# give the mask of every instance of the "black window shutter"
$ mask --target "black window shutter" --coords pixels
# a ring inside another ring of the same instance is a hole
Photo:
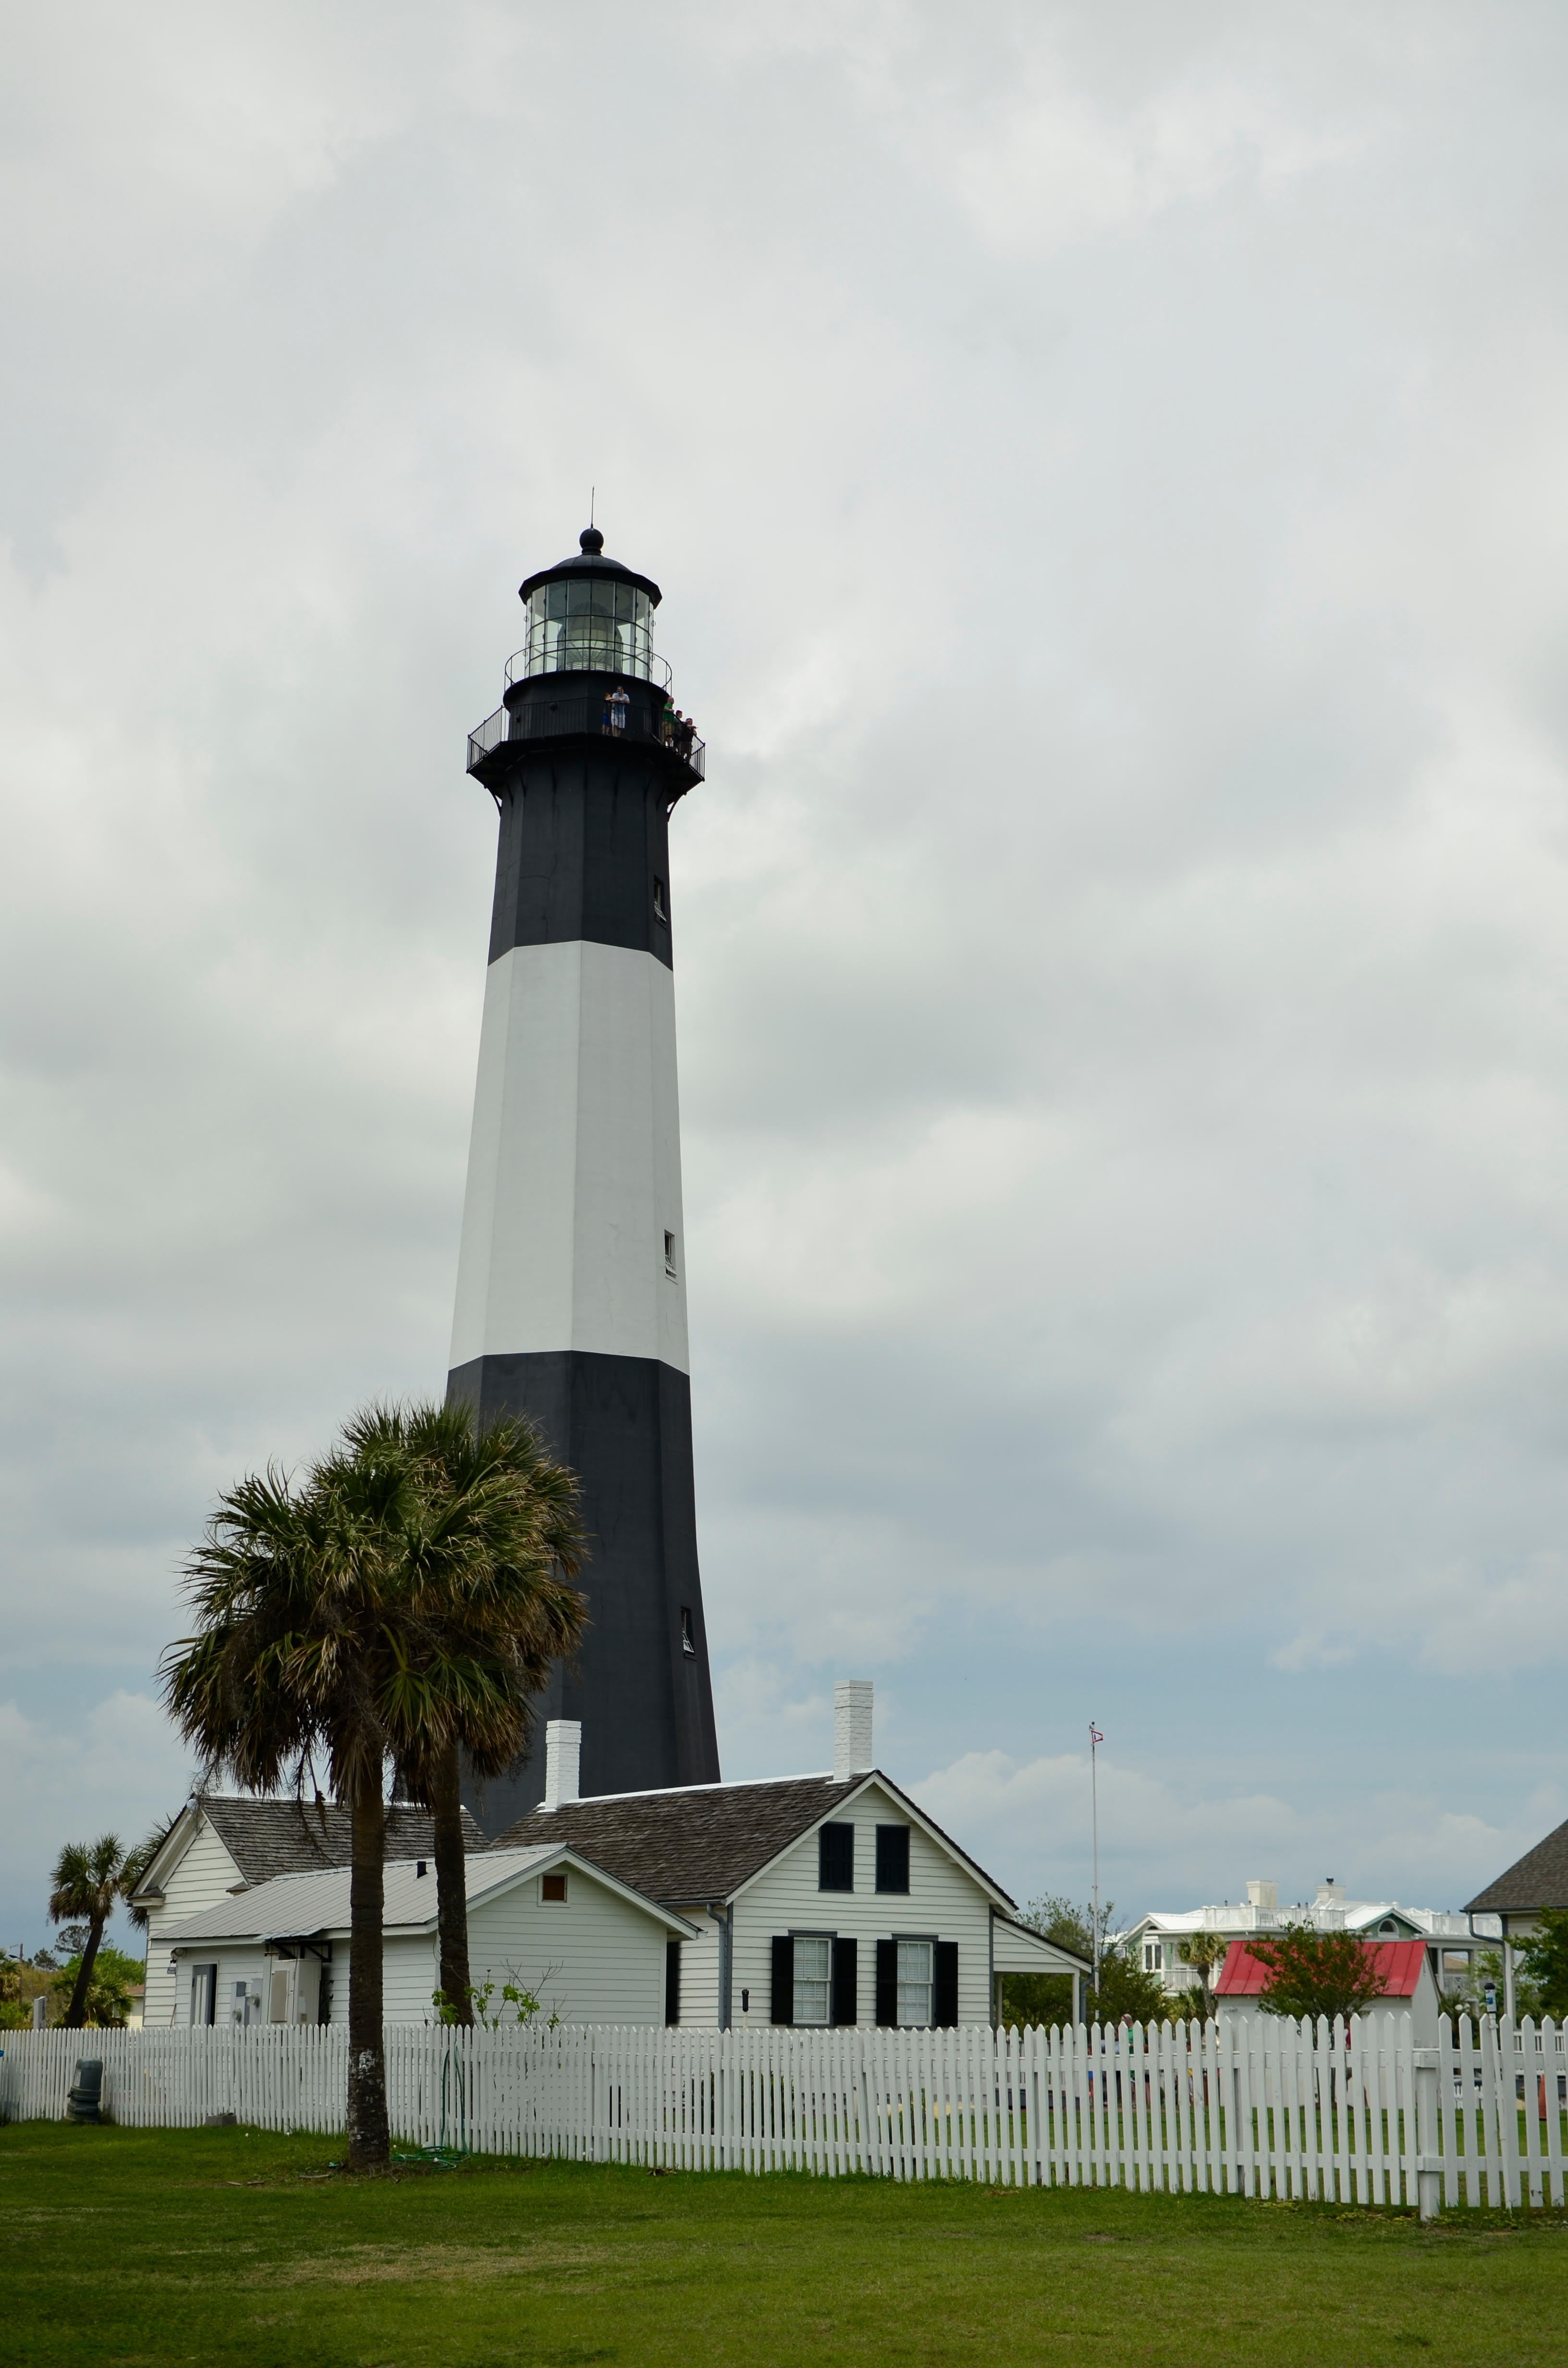
[[[773,1936],[771,1946],[771,2021],[775,2025],[793,2023],[793,1940],[789,1934]]]
[[[879,1826],[876,1829],[876,1888],[879,1893],[909,1894],[909,1827],[905,1826]]]
[[[854,1853],[855,1829],[852,1824],[834,1822],[819,1827],[819,1890],[852,1893],[854,1886]]]
[[[680,2019],[681,1984],[681,1941],[672,1939],[666,1945],[665,2009],[666,2026],[678,2025]]]
[[[892,2027],[897,2024],[897,1942],[890,1939],[876,1941],[876,1993],[875,2003],[876,2023],[881,2027]]]
[[[840,2026],[854,2026],[858,2021],[858,1944],[855,1938],[836,1938],[834,1944],[833,1982],[834,2022]]]
[[[958,1960],[958,1943],[951,1941],[937,1941],[935,1944],[934,2022],[937,2027],[956,2027],[959,2021]]]

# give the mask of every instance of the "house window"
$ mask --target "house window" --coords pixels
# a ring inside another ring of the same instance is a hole
[[[819,1891],[851,1893],[854,1888],[854,1854],[855,1828],[851,1823],[828,1823],[819,1828]]]
[[[1379,1928],[1380,1937],[1391,1940],[1398,1937],[1398,1927],[1392,1918],[1384,1918]]]
[[[901,1941],[897,1942],[897,2020],[900,2026],[928,2026],[933,2022],[934,1945],[930,1941]]]
[[[690,1607],[682,1605],[680,1613],[682,1649],[685,1656],[697,1658],[693,1616]]]
[[[830,1936],[795,1936],[793,1942],[793,2021],[800,2025],[827,2025],[831,2021],[832,1941]]]
[[[664,1235],[665,1266],[666,1273],[672,1279],[676,1277],[676,1235],[672,1231],[665,1230]]]
[[[540,1878],[540,1891],[542,1902],[566,1904],[568,1895],[566,1874],[564,1871],[546,1873]]]
[[[653,887],[653,907],[656,919],[667,925],[668,914],[665,882],[663,879],[655,877]]]
[[[909,1894],[909,1828],[906,1825],[890,1826],[879,1825],[876,1828],[876,1890],[880,1893]]]
[[[1160,1944],[1156,1942],[1145,1942],[1143,1954],[1144,1969],[1147,1973],[1160,1970]]]

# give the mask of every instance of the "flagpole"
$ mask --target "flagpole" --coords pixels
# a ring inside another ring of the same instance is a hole
[[[1096,1995],[1097,2013],[1101,1934],[1097,1825],[1097,1747],[1103,1736],[1092,1720],[1090,1724],[1093,1861],[1093,1931],[1092,1938],[1093,1987]]]

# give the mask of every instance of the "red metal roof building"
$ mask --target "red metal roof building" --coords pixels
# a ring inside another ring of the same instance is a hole
[[[1360,1948],[1373,1959],[1384,1981],[1384,1994],[1376,2010],[1408,2011],[1415,2017],[1416,2044],[1435,2044],[1440,2003],[1432,1967],[1429,1945],[1423,1941],[1409,1940],[1389,1942],[1359,1942]],[[1221,2011],[1244,2014],[1265,2010],[1261,2000],[1271,1978],[1270,1970],[1255,1957],[1244,1941],[1232,1941],[1213,1988]]]

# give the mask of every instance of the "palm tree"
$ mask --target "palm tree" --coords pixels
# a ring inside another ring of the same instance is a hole
[[[198,1747],[209,1773],[226,1770],[246,1790],[302,1789],[306,1769],[324,1752],[336,1796],[351,1814],[348,2160],[355,2169],[381,2169],[389,2157],[382,2003],[384,1775],[415,1743],[405,1716],[408,1682],[423,1663],[426,1639],[400,1588],[404,1530],[417,1519],[417,1495],[407,1454],[347,1449],[324,1459],[298,1486],[272,1467],[225,1491],[184,1572],[197,1632],[167,1648],[161,1668],[165,1702],[186,1740]]]
[[[405,1784],[433,1812],[441,1992],[448,2014],[465,2026],[472,2019],[460,1785],[462,1755],[482,1777],[500,1774],[528,1748],[534,1704],[555,1661],[576,1647],[587,1621],[584,1599],[565,1582],[579,1571],[584,1553],[575,1475],[548,1456],[538,1433],[527,1421],[506,1417],[480,1426],[466,1406],[372,1407],[348,1426],[345,1438],[357,1452],[411,1457],[417,1470],[418,1520],[404,1531],[407,1596],[429,1622],[428,1656],[415,1681],[422,1696],[419,1715],[408,1721],[419,1738],[401,1766]]]
[[[62,2027],[77,2030],[85,2026],[92,1973],[106,1926],[125,1884],[126,1864],[119,1837],[108,1831],[92,1844],[68,1844],[62,1849],[53,1873],[48,1911],[51,1922],[85,1922],[89,1930]]]

